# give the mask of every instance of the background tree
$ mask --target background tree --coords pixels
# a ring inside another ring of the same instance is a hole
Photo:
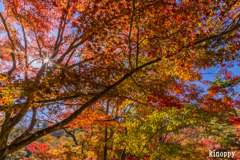
[[[49,0],[34,1],[24,0],[15,1],[9,0],[4,0],[5,13],[0,13],[1,21],[0,29],[1,37],[1,57],[0,98],[1,122],[0,145],[0,159],[4,159],[8,155],[26,146],[44,136],[60,129],[65,129],[78,122],[88,125],[101,115],[98,121],[110,117],[115,118],[124,113],[124,109],[119,109],[117,105],[111,105],[109,109],[110,113],[106,112],[106,101],[111,100],[113,104],[119,104],[127,100],[146,105],[153,111],[157,108],[176,108],[180,110],[186,105],[190,103],[196,104],[213,115],[220,111],[233,111],[233,100],[227,93],[217,99],[215,93],[225,93],[231,90],[219,87],[211,87],[207,95],[192,82],[201,80],[201,70],[213,66],[234,64],[233,61],[238,61],[239,41],[239,1],[177,0],[166,1],[158,0],[153,1],[137,0],[118,1],[110,0],[99,1],[95,0]],[[25,131],[11,142],[8,137],[11,132],[21,121],[24,117],[31,114],[31,120]],[[49,124],[45,129],[34,130],[38,116],[48,120]],[[225,78],[230,78],[234,82],[240,77],[232,77],[228,72],[224,72]],[[105,131],[104,137],[108,137],[110,128],[104,123]],[[98,138],[94,134],[91,138]],[[105,138],[104,146],[107,147]]]

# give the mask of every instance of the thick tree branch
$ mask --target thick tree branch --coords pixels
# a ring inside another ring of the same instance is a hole
[[[237,23],[233,28],[228,30],[228,31],[223,32],[217,35],[213,35],[209,37],[199,40],[198,40],[193,43],[194,45],[199,44],[206,41],[218,38],[228,34],[230,34],[240,28],[240,24]]]
[[[39,103],[54,102],[64,100],[74,99],[79,97],[88,96],[92,97],[96,95],[98,93],[87,93],[89,94],[82,93],[78,93],[78,94],[71,96],[58,98],[56,99],[41,100],[40,100],[35,103]]]
[[[131,62],[131,55],[132,51],[131,44],[131,37],[133,25],[133,21],[135,9],[135,0],[133,0],[133,8],[132,15],[130,23],[130,29],[128,37],[129,41],[128,45],[129,49],[129,58],[128,56],[129,60],[129,64],[131,69],[133,68]]]
[[[34,127],[36,122],[36,118],[37,110],[34,106],[32,110],[33,112],[31,122],[28,128],[29,129],[26,129],[24,133],[23,133],[18,137],[11,142],[11,144],[17,143],[17,142],[22,140],[26,138],[28,136],[29,136]]]
[[[5,119],[2,125],[0,135],[0,139],[1,137],[0,142],[0,146],[2,146],[5,139],[7,135],[8,134],[5,134],[7,126],[8,126],[10,118],[11,118],[11,113],[9,113],[5,112]]]
[[[43,57],[41,50],[42,48],[41,47],[37,36],[35,32],[36,41],[39,49],[39,54],[40,58],[44,58]]]
[[[54,54],[51,56],[56,57],[57,53],[57,51],[59,48],[63,39],[63,37],[62,39],[63,35],[67,21],[67,16],[66,12],[63,12],[62,14],[61,21],[59,25],[58,33],[57,38],[55,44],[54,50]]]
[[[77,49],[74,49],[68,59],[66,63],[65,62],[65,66],[67,66],[71,58],[76,50]]]
[[[139,32],[139,27],[138,25],[137,38],[137,49],[136,53],[137,51],[136,58],[136,67],[138,67],[138,63],[139,51],[139,38],[140,30]]]
[[[27,50],[27,41],[25,31],[23,26],[22,24],[22,29],[24,41],[24,45],[26,45],[24,47],[25,51],[24,55],[25,61],[25,67],[28,68],[28,63]],[[27,82],[28,79],[28,75],[26,70],[25,72],[25,79]]]
[[[4,106],[0,106],[0,111],[6,111],[4,110],[8,107]]]
[[[26,114],[29,108],[29,101],[27,101],[27,102],[23,104],[23,106],[20,110],[14,117],[10,118],[10,120],[7,124],[7,125],[6,129],[1,131],[0,138],[0,146],[1,146],[5,139],[12,130],[22,119]],[[29,98],[32,99],[32,97]]]

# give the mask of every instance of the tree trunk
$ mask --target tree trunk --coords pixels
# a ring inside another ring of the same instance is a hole
[[[107,160],[107,145],[105,140],[104,153],[104,158],[102,159]],[[105,134],[105,138],[106,140],[106,135]],[[105,129],[106,131],[106,128]]]
[[[0,160],[6,160],[4,159],[8,156],[3,156],[5,157],[0,157]]]
[[[125,158],[125,148],[124,148],[121,153],[120,158],[120,160],[124,160]]]
[[[105,127],[105,135],[104,140],[105,138],[104,142],[105,140],[104,151],[104,155],[103,160],[107,160],[107,124]],[[109,107],[109,102],[111,101],[107,100],[107,104],[106,108],[107,106],[106,111],[106,115],[108,115]]]

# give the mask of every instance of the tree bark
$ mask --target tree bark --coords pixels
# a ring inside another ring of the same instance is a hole
[[[120,160],[124,160],[125,152],[125,148],[124,148],[121,153],[120,158]]]
[[[104,151],[104,155],[103,159],[106,160],[107,160],[107,124],[105,127],[105,140]],[[106,109],[106,115],[108,115],[109,107],[109,102],[111,101],[107,100],[107,107],[106,105],[107,109],[106,107],[107,111]]]
[[[6,156],[2,156],[4,157],[0,157],[0,160],[5,160]]]

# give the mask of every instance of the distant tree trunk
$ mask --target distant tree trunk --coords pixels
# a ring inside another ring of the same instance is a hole
[[[105,139],[104,152],[104,160],[107,160],[107,127],[105,127]]]
[[[103,160],[107,160],[107,124],[105,127],[105,132],[104,143],[105,141],[104,150],[104,155]],[[107,109],[106,107],[107,111],[106,109],[106,115],[108,115],[109,107],[109,102],[111,101],[107,100]]]
[[[120,160],[124,160],[124,159],[125,155],[124,157],[125,153],[125,148],[124,148],[121,153],[120,158]]]
[[[83,152],[84,142],[82,142],[82,150],[81,151],[83,155]],[[84,158],[85,158],[85,157],[84,156]]]

